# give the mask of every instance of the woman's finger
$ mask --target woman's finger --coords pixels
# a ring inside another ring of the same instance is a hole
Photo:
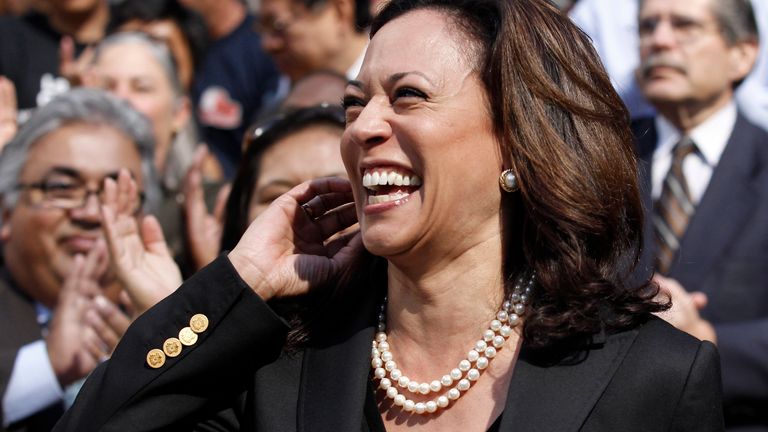
[[[301,204],[301,207],[305,214],[313,220],[319,219],[325,214],[345,204],[353,203],[354,196],[350,190],[349,192],[335,192],[318,195],[306,202]]]
[[[351,226],[357,222],[357,215],[354,203],[352,202],[327,212],[322,216],[314,221],[314,225],[320,230],[323,241]]]

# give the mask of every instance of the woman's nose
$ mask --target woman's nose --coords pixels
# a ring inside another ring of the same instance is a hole
[[[354,142],[361,146],[372,146],[388,140],[392,134],[391,120],[389,117],[392,113],[391,105],[386,97],[375,97],[370,100],[362,109],[358,116],[347,127],[347,131]]]

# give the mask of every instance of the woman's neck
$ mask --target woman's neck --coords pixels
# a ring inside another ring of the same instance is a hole
[[[79,43],[87,44],[96,42],[103,38],[109,19],[109,8],[106,1],[101,1],[94,9],[77,14],[69,14],[55,10],[50,16],[50,23],[52,27],[62,34],[72,36]]]
[[[399,358],[399,363],[413,378],[434,379],[435,373],[445,374],[463,358],[486,329],[503,302],[504,285],[499,238],[491,238],[433,267],[403,269],[390,262],[388,273],[387,331],[394,355]]]

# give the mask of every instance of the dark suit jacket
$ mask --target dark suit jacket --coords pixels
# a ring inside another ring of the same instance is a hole
[[[750,423],[763,425],[758,430],[768,430],[768,271],[768,134],[739,115],[736,124],[708,186],[681,241],[681,245],[668,276],[677,280],[689,291],[703,291],[710,300],[701,315],[715,326],[721,360],[727,424]],[[641,168],[641,183],[646,210],[652,209],[650,170],[657,139],[653,118],[635,122],[634,127]],[[652,270],[655,245],[651,218],[647,216],[645,246],[641,267],[648,271]],[[748,419],[756,415],[763,420]]]
[[[18,351],[23,346],[42,338],[40,326],[37,321],[37,316],[33,301],[19,291],[14,287],[6,270],[0,267],[0,314],[4,328],[0,333],[0,395],[4,395],[7,387]],[[50,431],[63,411],[63,404],[56,404],[47,409],[17,423],[10,426],[7,430],[18,431],[37,432]],[[3,412],[0,408],[0,420],[2,420]],[[0,422],[0,431],[5,431]]]
[[[287,326],[239,277],[227,259],[223,256],[185,283],[180,289],[136,320],[123,338],[112,357],[89,377],[74,406],[63,417],[55,431],[236,430],[254,431],[357,432],[368,430],[364,410],[370,374],[370,350],[381,292],[371,287],[358,287],[367,297],[353,309],[327,318],[326,332],[309,346],[293,353],[282,352]],[[718,356],[714,347],[680,332],[659,319],[651,318],[645,325],[633,330],[595,337],[590,348],[576,353],[578,359],[551,364],[525,350],[515,366],[500,430],[521,432],[590,431],[718,431],[723,430]],[[191,315],[205,313],[211,323],[196,343],[156,370],[146,366],[146,353],[189,324]]]

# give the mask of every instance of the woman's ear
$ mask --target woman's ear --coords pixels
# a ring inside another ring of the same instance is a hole
[[[176,134],[183,129],[187,124],[190,120],[191,114],[191,102],[187,96],[183,96],[178,99],[175,109],[173,117],[173,130]]]

